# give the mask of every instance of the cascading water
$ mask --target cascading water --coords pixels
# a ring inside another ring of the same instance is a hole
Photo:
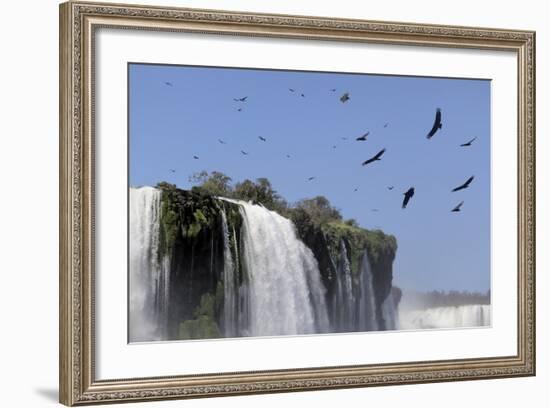
[[[491,323],[491,305],[461,305],[463,306],[442,307],[430,308],[422,310],[400,310],[399,317],[399,329],[407,330],[416,329],[428,329],[451,328],[470,327],[489,326]]]
[[[322,284],[316,259],[311,251],[297,236],[294,226],[291,221],[261,206],[240,201],[230,200],[240,205],[240,211],[243,219],[241,252],[243,265],[248,281],[240,290],[240,302],[244,303],[241,312],[249,316],[240,318],[248,320],[248,335],[253,336],[307,334],[329,332],[329,323],[325,299],[325,289]]]
[[[238,333],[238,322],[237,318],[238,314],[238,294],[236,289],[238,285],[230,243],[231,237],[228,227],[225,211],[222,209],[221,213],[222,219],[222,224],[224,247],[224,264],[223,271],[224,293],[224,319],[223,323],[224,329],[224,335],[227,337],[235,337]]]
[[[336,266],[336,291],[333,309],[332,318],[334,329],[340,332],[353,330],[356,324],[356,320],[354,306],[354,297],[352,287],[351,267],[349,261],[348,252],[344,241],[340,239],[340,249],[338,259]]]
[[[382,316],[384,320],[385,330],[395,330],[397,327],[397,316],[398,312],[395,301],[394,297],[393,292],[390,292],[386,299],[382,303],[381,307],[382,311]]]
[[[361,331],[369,331],[378,330],[378,326],[376,318],[376,308],[372,272],[371,266],[367,250],[365,250],[361,260],[359,275],[360,279],[359,290],[359,308],[358,315],[359,319],[358,324],[358,329]]]
[[[129,258],[130,265],[129,288],[129,341],[146,341],[162,339],[166,328],[166,321],[169,296],[169,257],[165,256],[159,261],[158,253],[160,238],[159,229],[160,207],[161,192],[153,187],[130,188],[130,203],[129,207],[130,223],[129,239],[130,243]]]

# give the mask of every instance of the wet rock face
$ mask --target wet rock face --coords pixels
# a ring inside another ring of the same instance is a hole
[[[359,278],[361,261],[366,251],[371,265],[373,286],[375,299],[376,320],[380,330],[385,330],[387,326],[382,315],[382,304],[392,291],[393,269],[393,263],[398,245],[394,237],[385,234],[381,231],[371,231],[356,227],[332,223],[320,226],[314,225],[308,220],[301,219],[296,224],[300,236],[303,241],[313,252],[319,264],[319,268],[323,282],[327,290],[327,303],[330,309],[338,308],[336,295],[338,282],[339,265],[344,261],[341,259],[344,255],[341,250],[341,241],[344,245],[351,269],[353,292],[358,293]],[[339,322],[331,321],[333,327],[337,327]],[[332,316],[337,316],[335,311]]]

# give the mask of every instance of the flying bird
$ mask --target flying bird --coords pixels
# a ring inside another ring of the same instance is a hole
[[[462,147],[466,147],[471,146],[473,142],[478,138],[476,137],[474,137],[474,138],[467,142],[460,145]]]
[[[337,148],[337,145],[333,145],[332,148],[335,149]]]
[[[371,158],[367,160],[362,163],[363,166],[367,165],[372,162],[381,160],[380,158],[384,153],[386,149],[385,148],[381,150],[376,154],[376,155]]]
[[[236,102],[246,102],[247,98],[247,96],[240,98],[234,98],[232,99]]]
[[[242,108],[238,108],[237,111],[240,112],[242,111]]]
[[[374,208],[370,210],[373,212],[377,212],[380,210],[376,208]]]
[[[345,137],[341,137],[342,140],[346,140],[349,138]]]
[[[195,155],[192,157],[196,160],[200,159],[199,158],[199,157]]]
[[[165,85],[168,86],[172,87],[174,85],[170,82],[164,82]]]
[[[309,181],[311,181],[315,179],[315,177],[310,177],[306,180]]]
[[[358,190],[358,188],[356,188],[355,187],[354,192],[357,192]]]
[[[305,96],[302,92],[301,95],[301,97],[305,98]]]
[[[174,173],[177,171],[174,169],[170,169],[170,172]]]
[[[258,137],[260,140],[265,142],[267,139],[261,136],[258,136]]]
[[[290,93],[291,92],[295,92],[295,89],[289,88]]]
[[[459,186],[453,189],[452,192],[455,192],[464,189],[468,188],[470,183],[473,181],[474,177],[475,176],[471,176],[466,182]]]
[[[394,186],[388,186],[387,189],[389,190],[393,190],[394,188]]]
[[[221,139],[218,139],[219,143],[222,144],[226,144],[226,142]]]
[[[415,190],[414,187],[410,187],[404,194],[403,192],[404,197],[402,205],[402,208],[405,209],[409,201],[414,195]]]
[[[459,212],[462,210],[460,209],[464,202],[465,201],[462,201],[452,209],[451,212]]]
[[[389,123],[385,123],[383,127],[386,128],[388,127]]]
[[[356,138],[356,141],[366,141],[367,139],[367,137],[370,133],[370,131],[367,131],[366,133],[361,136]]]
[[[432,128],[426,137],[429,139],[434,136],[437,131],[442,128],[441,115],[441,109],[437,107],[434,123]]]
[[[340,101],[343,103],[346,103],[350,98],[349,93],[347,92],[345,93],[340,97]]]
[[[244,155],[248,155],[249,153],[243,150],[241,150],[241,153]]]
[[[336,89],[334,88],[330,90],[332,91],[330,92],[336,92]]]
[[[292,157],[288,154],[286,154],[287,159],[288,158],[290,158]]]

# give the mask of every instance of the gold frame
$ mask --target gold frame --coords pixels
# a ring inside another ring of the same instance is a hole
[[[535,32],[525,31],[295,16],[258,14],[206,10],[76,2],[60,4],[60,335],[60,402],[67,405],[183,398],[403,384],[535,375]],[[367,42],[404,45],[421,45],[514,51],[517,55],[518,77],[518,346],[517,355],[488,358],[301,369],[168,377],[96,380],[94,374],[94,146],[93,53],[95,28],[106,26],[120,28],[258,36]]]

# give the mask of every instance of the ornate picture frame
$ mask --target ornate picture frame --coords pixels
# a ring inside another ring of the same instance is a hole
[[[355,20],[127,5],[106,4],[71,1],[60,5],[60,304],[60,402],[68,406],[97,403],[141,401],[296,391],[527,376],[535,375],[535,32],[527,31]],[[159,376],[154,375],[131,378],[98,379],[96,375],[96,303],[95,194],[101,186],[96,183],[95,61],[96,31],[102,28],[148,32],[217,34],[241,37],[276,38],[377,44],[392,46],[426,46],[452,50],[486,50],[512,52],[517,57],[517,294],[517,352],[511,355],[495,355],[490,357],[362,364],[237,372]]]

